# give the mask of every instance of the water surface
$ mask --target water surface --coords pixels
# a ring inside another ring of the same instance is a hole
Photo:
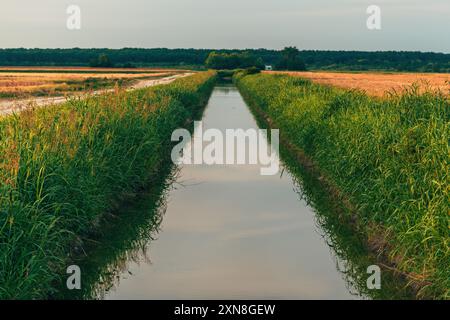
[[[264,299],[268,298],[285,299],[338,299],[357,298],[349,291],[347,282],[337,267],[338,260],[323,237],[316,220],[314,211],[299,195],[294,179],[286,169],[282,175],[260,176],[260,166],[250,165],[195,165],[183,165],[180,170],[177,180],[166,196],[167,201],[158,231],[153,233],[155,239],[148,240],[141,250],[128,257],[121,258],[121,270],[116,277],[115,285],[106,292],[105,299]],[[248,129],[258,127],[254,119],[236,88],[232,86],[215,87],[203,118],[204,129],[215,128],[222,130],[236,128]]]

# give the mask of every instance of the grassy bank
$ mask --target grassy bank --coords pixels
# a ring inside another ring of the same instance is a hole
[[[114,208],[129,195],[147,184],[149,176],[170,160],[171,143],[170,138],[173,130],[186,124],[186,120],[193,117],[205,104],[214,84],[215,72],[205,72],[178,80],[168,85],[127,92],[117,92],[80,100],[70,101],[62,105],[23,112],[19,115],[0,119],[0,241],[0,298],[17,299],[44,298],[49,295],[54,284],[61,280],[59,275],[65,270],[71,248],[87,233],[96,228],[101,217]]]
[[[413,285],[419,285],[418,297],[449,298],[450,279],[449,262],[449,191],[450,179],[448,171],[449,155],[449,125],[450,109],[448,97],[435,93],[419,94],[412,88],[403,95],[394,95],[385,99],[370,98],[362,92],[350,91],[314,84],[307,80],[288,76],[259,74],[248,76],[236,76],[235,81],[249,105],[265,113],[271,120],[273,127],[279,128],[282,138],[301,150],[323,174],[324,178],[332,183],[343,195],[360,228],[367,236],[367,242],[387,258],[396,269],[406,274]]]
[[[150,187],[145,189],[135,197],[131,198],[122,204],[120,208],[109,215],[101,222],[97,232],[88,237],[94,241],[86,240],[81,253],[72,255],[71,263],[78,265],[83,272],[83,281],[81,290],[69,290],[64,282],[58,287],[51,299],[66,300],[95,300],[102,299],[120,285],[121,275],[128,270],[129,261],[138,261],[143,251],[148,249],[158,237],[167,207],[167,196],[178,176],[179,168],[174,165],[161,168],[155,176],[151,178]]]

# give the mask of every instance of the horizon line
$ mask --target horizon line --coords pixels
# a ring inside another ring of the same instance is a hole
[[[199,50],[212,51],[216,50],[221,51],[221,50],[236,51],[257,50],[278,51],[282,51],[283,48],[279,49],[271,48],[260,47],[256,48],[209,48],[187,47],[119,47],[0,47],[0,50],[12,50],[16,49],[35,50],[33,49],[42,50],[71,50],[75,49],[86,50],[118,50],[129,49],[152,50],[162,49],[173,50]],[[305,49],[299,48],[300,51],[310,51],[333,52],[362,52],[367,53],[390,52],[398,52],[423,53],[446,54],[450,54],[450,52],[436,51],[407,50],[358,50],[332,49]]]

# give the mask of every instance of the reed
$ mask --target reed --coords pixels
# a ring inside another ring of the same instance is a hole
[[[65,104],[27,111],[0,119],[0,299],[38,299],[48,297],[65,272],[71,248],[80,244],[82,236],[97,227],[99,221],[104,214],[118,206],[131,193],[147,186],[150,173],[157,171],[170,160],[171,143],[170,138],[173,130],[186,124],[186,120],[192,118],[206,104],[215,80],[215,72],[203,72],[168,84],[129,92],[121,91],[83,99],[73,99]]]
[[[341,89],[313,83],[306,79],[284,75],[271,75],[265,74],[246,76],[237,74],[234,80],[250,106],[257,107],[270,117],[274,126],[279,127],[281,136],[303,150],[308,157],[319,167],[324,176],[336,186],[356,209],[358,223],[364,230],[369,241],[378,245],[399,270],[406,273],[419,282],[423,283],[418,292],[418,297],[450,298],[449,191],[450,187],[449,164],[450,160],[449,143],[450,104],[447,96],[437,91],[422,92],[414,85],[401,94],[392,93],[384,99],[370,97],[361,91]]]

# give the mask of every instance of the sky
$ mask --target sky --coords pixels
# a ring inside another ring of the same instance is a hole
[[[0,0],[0,48],[24,47],[53,48],[91,47],[102,48],[140,47],[145,48],[163,47],[174,48],[261,48],[280,49],[291,44],[301,49],[354,50],[406,50],[444,52],[450,53],[450,0],[126,0]],[[366,11],[369,5],[380,6],[381,30],[368,30],[366,23],[369,15]],[[69,15],[66,11],[70,5],[77,5],[80,9],[81,30],[69,30],[66,25]]]

